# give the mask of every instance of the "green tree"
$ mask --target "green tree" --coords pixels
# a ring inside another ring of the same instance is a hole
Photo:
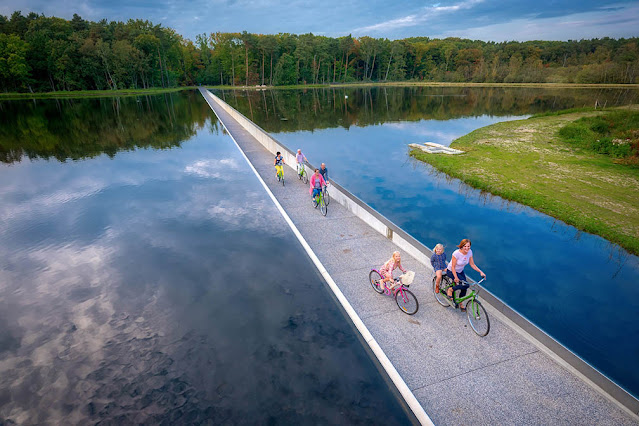
[[[28,48],[28,44],[18,36],[11,34],[0,34],[0,80],[5,90],[13,90],[23,88],[27,86],[29,79],[29,74],[30,68],[27,62],[26,56]]]
[[[287,53],[283,53],[276,66],[274,76],[274,85],[292,85],[297,83],[298,77],[295,58]]]

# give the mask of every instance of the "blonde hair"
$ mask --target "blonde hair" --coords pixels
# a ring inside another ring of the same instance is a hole
[[[394,258],[395,254],[400,254],[401,257],[401,253],[398,251],[394,251],[392,254],[390,259],[386,262],[385,261],[385,265],[389,265],[393,262],[395,261]],[[400,262],[398,263],[401,263],[401,259]]]
[[[439,243],[434,246],[433,251],[435,253],[437,252],[438,248],[441,248],[443,252],[444,251],[444,247],[443,244]]]

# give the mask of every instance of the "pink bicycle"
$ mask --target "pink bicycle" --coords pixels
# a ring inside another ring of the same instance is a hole
[[[409,315],[413,315],[418,311],[419,305],[418,301],[413,293],[406,288],[410,285],[407,283],[403,283],[400,278],[394,278],[395,288],[391,290],[386,284],[382,282],[383,278],[380,272],[376,269],[372,269],[369,274],[369,281],[374,290],[379,294],[385,293],[387,295],[393,294],[396,302],[401,311]]]

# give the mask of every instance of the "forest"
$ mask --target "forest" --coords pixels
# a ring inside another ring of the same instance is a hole
[[[199,85],[251,86],[316,85],[365,82],[429,82],[630,84],[639,82],[639,37],[624,39],[603,38],[599,39],[562,41],[492,42],[456,38],[436,39],[421,37],[392,40],[381,38],[343,36],[335,38],[305,34],[298,35],[285,33],[273,35],[213,32],[198,35],[194,41],[185,38],[171,29],[142,20],[91,22],[75,14],[71,20],[32,13],[25,15],[16,10],[10,17],[0,15],[0,90],[4,92],[32,92],[163,88]]]

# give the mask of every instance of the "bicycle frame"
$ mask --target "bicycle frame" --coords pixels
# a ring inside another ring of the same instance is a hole
[[[397,293],[398,291],[401,292],[402,297],[405,298],[404,294],[403,289],[404,291],[404,285],[399,280],[399,286],[392,290],[389,288],[386,282],[383,282],[384,286],[384,293],[385,295],[389,295]],[[376,272],[381,276],[383,277],[383,276],[380,271],[376,269],[371,269]],[[395,282],[399,279],[394,279]]]
[[[324,198],[324,190],[322,189],[320,189],[319,195],[316,195],[315,198],[316,201],[319,206],[319,202]]]
[[[453,301],[458,304],[459,304],[467,300],[472,299],[474,300],[477,296],[479,292],[477,289],[477,291],[473,288],[471,287],[475,287],[479,284],[485,280],[485,278],[477,282],[472,284],[462,280],[460,283],[468,284],[469,286],[468,290],[470,290],[470,293],[463,297],[459,298],[455,297],[455,292],[453,292]],[[450,281],[455,285],[454,281],[449,278]],[[442,290],[447,290],[448,287]]]

